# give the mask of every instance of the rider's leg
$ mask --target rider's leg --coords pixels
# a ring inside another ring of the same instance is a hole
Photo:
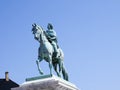
[[[54,49],[55,57],[58,57],[58,50],[57,45],[53,40],[52,45]]]

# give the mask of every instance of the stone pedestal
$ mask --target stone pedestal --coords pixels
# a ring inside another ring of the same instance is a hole
[[[13,90],[79,90],[75,85],[58,77],[54,76],[53,76],[51,77],[40,79],[27,81],[25,82],[21,85],[20,86],[20,87],[10,89]]]

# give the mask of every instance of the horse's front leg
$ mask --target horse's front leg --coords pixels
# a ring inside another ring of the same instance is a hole
[[[52,72],[53,74],[52,69],[52,57],[50,56],[48,57],[49,63],[50,75],[52,76],[53,75]]]
[[[39,57],[37,61],[36,59],[36,65],[37,63],[38,70],[41,75],[43,75],[43,72],[40,67],[40,64],[39,64],[43,59]]]

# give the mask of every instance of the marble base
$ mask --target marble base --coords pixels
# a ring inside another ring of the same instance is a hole
[[[75,85],[58,77],[54,76],[46,78],[30,81],[27,81],[22,84],[18,87],[17,88],[13,88],[10,90],[79,90]]]

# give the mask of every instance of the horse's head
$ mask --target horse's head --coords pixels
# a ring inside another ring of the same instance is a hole
[[[41,39],[40,38],[40,34],[43,32],[41,27],[34,23],[33,25],[32,23],[32,31],[34,35],[34,38],[37,40]]]

